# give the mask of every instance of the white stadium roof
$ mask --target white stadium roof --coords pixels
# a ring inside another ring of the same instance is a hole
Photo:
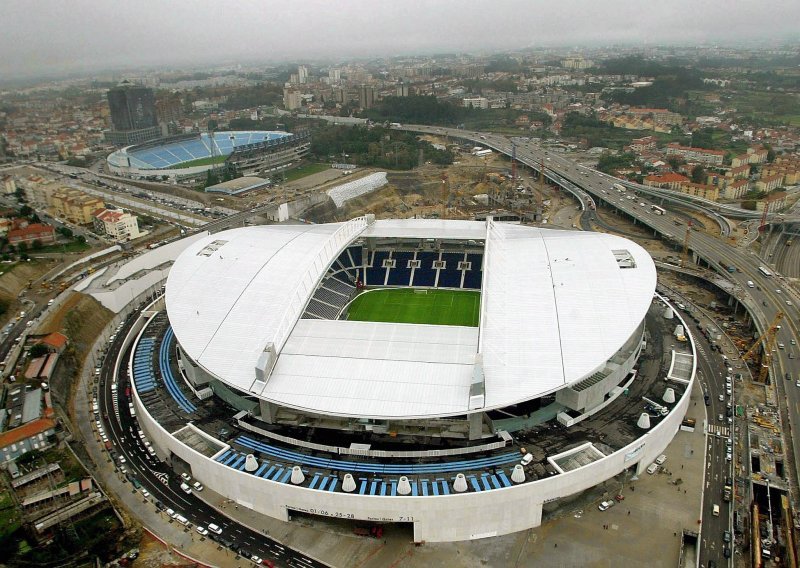
[[[640,246],[623,238],[599,233],[553,230],[490,222],[403,220],[366,222],[361,219],[342,224],[261,226],[229,230],[195,241],[174,263],[167,284],[167,312],[177,338],[187,355],[223,382],[277,404],[322,414],[384,418],[443,416],[502,407],[549,393],[581,380],[602,367],[631,336],[643,320],[655,290],[656,274],[652,259]],[[444,326],[298,319],[321,276],[343,248],[359,237],[428,238],[485,241],[480,328]],[[273,343],[278,351],[277,362],[266,380],[256,380],[256,368],[267,344]],[[476,377],[484,379],[483,400],[477,405],[470,393]]]

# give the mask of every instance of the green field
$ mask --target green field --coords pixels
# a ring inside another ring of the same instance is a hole
[[[289,182],[324,171],[331,169],[330,164],[310,163],[285,172],[285,181]]]
[[[477,327],[479,322],[480,300],[480,293],[475,291],[437,290],[426,290],[422,293],[409,288],[387,289],[370,291],[357,296],[350,306],[348,316],[348,320],[462,326]]]

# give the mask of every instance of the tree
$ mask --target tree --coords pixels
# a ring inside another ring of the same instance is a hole
[[[73,238],[74,234],[72,230],[67,227],[63,226],[56,229],[56,232],[65,237],[69,239]]]
[[[20,209],[20,215],[24,217],[28,217],[29,216],[33,213],[33,209],[29,206],[27,205],[23,205]]]
[[[679,166],[684,163],[681,157],[675,155],[667,157],[667,162],[673,170],[678,170]]]
[[[37,343],[30,348],[29,352],[31,358],[37,358],[46,355],[49,351],[45,345],[41,343]]]
[[[767,163],[771,163],[774,162],[776,156],[776,152],[774,150],[771,145],[764,145],[767,150]]]
[[[713,149],[714,147],[713,135],[714,131],[710,128],[706,128],[692,132],[691,147]]]
[[[82,245],[86,244],[87,241],[85,236],[83,235],[78,235],[75,239],[75,241]]]
[[[43,243],[39,240],[37,239],[32,242],[31,247],[33,251],[41,250],[43,247]]]
[[[701,184],[705,183],[706,178],[706,174],[705,170],[702,165],[697,164],[692,170],[691,173],[691,179],[693,183]]]

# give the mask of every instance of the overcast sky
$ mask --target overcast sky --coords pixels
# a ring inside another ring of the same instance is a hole
[[[753,40],[798,41],[800,0],[635,0],[308,0],[275,2],[268,0],[126,0],[0,0],[0,77],[8,78],[52,73],[151,65],[189,64],[199,65],[239,59],[250,62],[415,54],[449,50],[473,52],[541,46],[565,46],[669,43],[673,44],[730,43]]]

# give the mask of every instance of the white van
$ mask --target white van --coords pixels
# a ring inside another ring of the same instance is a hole
[[[187,494],[191,494],[192,492],[191,488],[185,483],[181,483],[180,487],[182,491],[183,491]]]
[[[184,525],[188,525],[188,520],[187,518],[180,514],[176,514],[175,519],[177,521]]]
[[[651,463],[646,470],[648,474],[654,474],[658,469],[659,465],[655,463]]]
[[[712,514],[715,516],[719,516],[720,512],[719,505],[715,504],[713,505]]]
[[[222,533],[222,529],[217,525],[213,523],[212,523],[207,526],[208,530],[218,535]]]
[[[665,462],[667,458],[666,455],[662,454],[658,456],[655,461],[656,464],[661,465]]]
[[[748,280],[747,282],[747,286],[750,288],[754,288],[755,286],[753,282],[753,281]]]

